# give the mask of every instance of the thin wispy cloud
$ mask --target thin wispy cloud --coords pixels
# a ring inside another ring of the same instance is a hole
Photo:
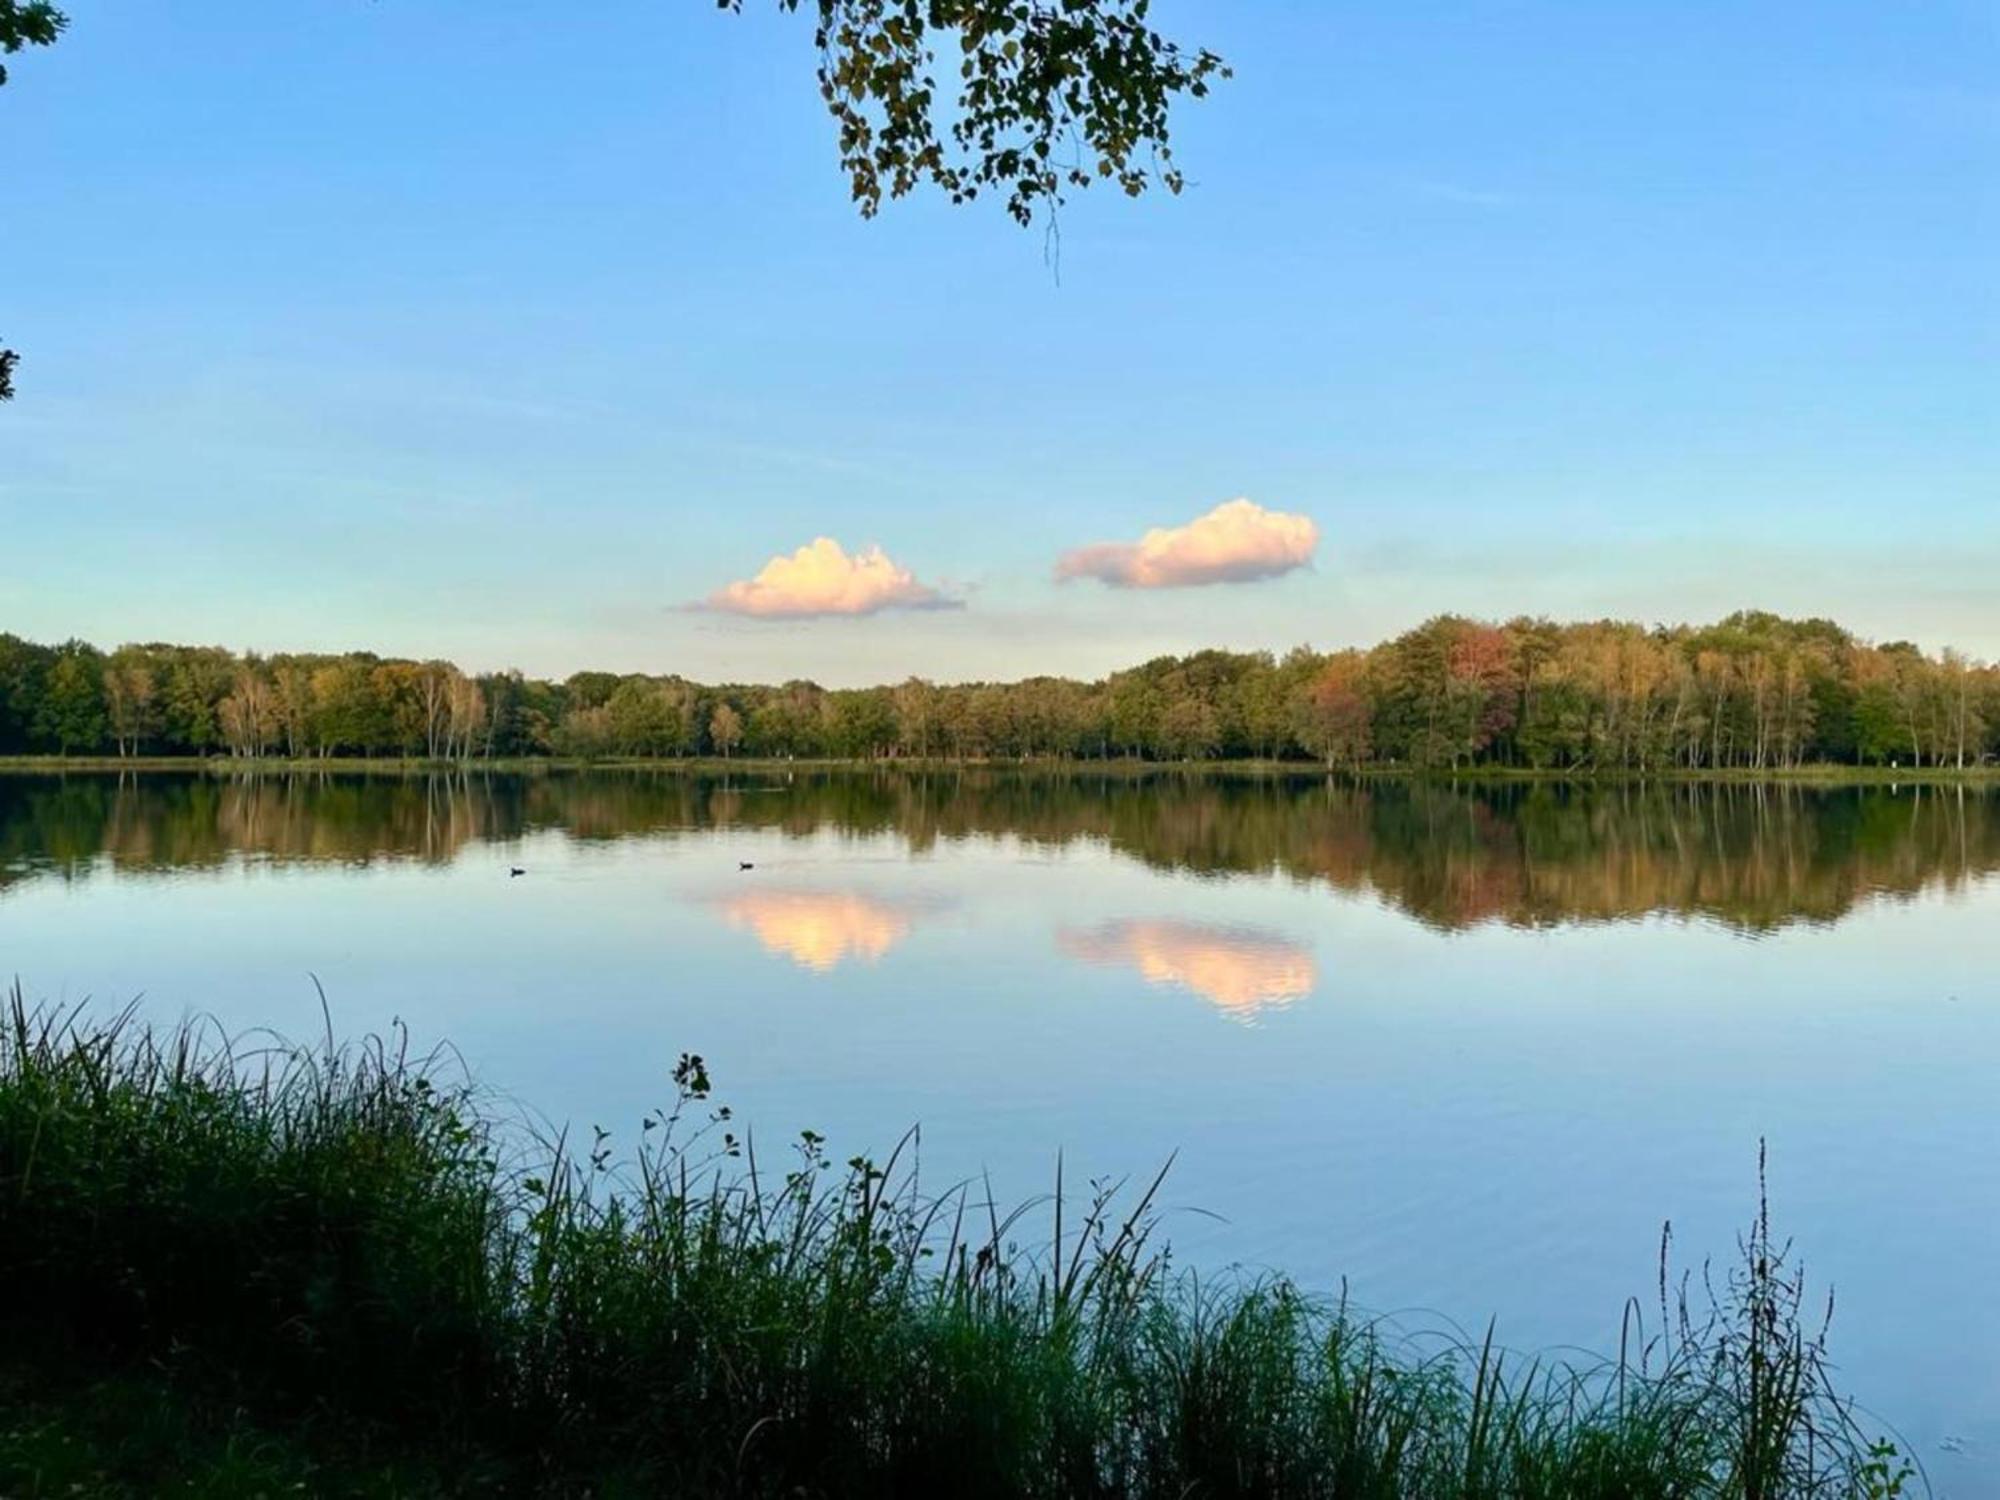
[[[774,556],[752,578],[731,582],[698,603],[694,608],[764,619],[792,619],[831,616],[865,616],[888,610],[948,610],[964,608],[963,601],[921,581],[874,544],[850,554],[836,541],[823,536],[787,555]]]
[[[1092,577],[1112,587],[1150,589],[1250,582],[1276,577],[1309,564],[1320,537],[1317,525],[1307,516],[1268,510],[1243,497],[1225,502],[1185,525],[1150,529],[1136,542],[1103,542],[1070,549],[1059,558],[1054,573],[1059,582]]]
[[[1936,82],[1928,85],[1888,87],[1873,91],[1871,98],[1897,115],[1931,128],[1962,130],[1982,136],[2000,132],[2000,90]]]
[[[1524,200],[1517,193],[1435,178],[1402,178],[1397,181],[1401,190],[1416,198],[1463,207],[1487,209],[1502,209],[1516,206]]]

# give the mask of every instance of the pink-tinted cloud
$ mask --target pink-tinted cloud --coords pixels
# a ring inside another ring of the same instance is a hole
[[[1237,498],[1182,526],[1150,529],[1137,543],[1099,543],[1071,549],[1057,561],[1055,573],[1058,582],[1090,577],[1119,588],[1167,588],[1259,580],[1278,576],[1310,563],[1319,535],[1317,524],[1306,516],[1267,510],[1247,499]]]
[[[1165,919],[1113,921],[1087,931],[1060,930],[1057,945],[1068,954],[1092,964],[1130,966],[1151,985],[1176,987],[1200,995],[1232,1018],[1251,1022],[1265,1009],[1282,1007],[1310,993],[1316,981],[1316,964],[1309,949],[1280,935],[1256,929]]]
[[[962,602],[918,581],[909,570],[895,563],[879,546],[871,545],[851,555],[835,540],[821,536],[790,554],[773,557],[753,578],[730,583],[701,602],[700,608],[761,618],[799,618],[836,615],[863,616],[889,609],[962,609]]]
[[[758,889],[735,894],[721,904],[730,926],[750,929],[767,950],[815,972],[829,972],[851,958],[873,963],[881,958],[908,935],[913,921],[910,909],[857,893],[796,889]]]

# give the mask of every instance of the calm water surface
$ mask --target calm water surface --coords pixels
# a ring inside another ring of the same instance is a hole
[[[1663,1219],[1686,1262],[1726,1257],[1754,1204],[1757,1141],[1769,1139],[1775,1209],[1819,1285],[1838,1289],[1833,1341],[1849,1387],[1903,1428],[1944,1494],[1993,1494],[2000,1454],[2000,950],[2000,796],[1956,789],[1450,787],[953,775],[688,776],[606,773],[506,778],[0,777],[0,962],[35,998],[143,1003],[154,1016],[212,1012],[228,1026],[318,1035],[317,974],[349,1035],[405,1020],[419,1041],[450,1038],[485,1082],[551,1119],[626,1129],[663,1096],[678,1052],[705,1053],[723,1095],[769,1139],[810,1125],[844,1151],[883,1148],[920,1121],[925,1176],[938,1185],[986,1169],[1005,1198],[1047,1187],[1059,1148],[1072,1175],[1144,1173],[1175,1152],[1169,1230],[1185,1259],[1283,1269],[1374,1309],[1430,1309],[1524,1346],[1614,1347],[1623,1299],[1651,1294]]]

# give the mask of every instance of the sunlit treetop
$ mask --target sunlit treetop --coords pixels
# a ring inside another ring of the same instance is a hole
[[[1178,96],[1201,97],[1230,73],[1220,57],[1205,49],[1187,51],[1149,26],[1149,0],[778,0],[784,10],[815,9],[820,91],[837,126],[842,165],[864,216],[928,183],[962,204],[985,194],[1004,194],[1007,212],[1024,226],[1062,202],[1066,191],[1109,180],[1134,197],[1156,182],[1176,194],[1186,185],[1169,144],[1169,109]],[[722,9],[740,11],[743,0],[717,0]]]

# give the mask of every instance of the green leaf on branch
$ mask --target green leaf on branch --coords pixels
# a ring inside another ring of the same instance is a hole
[[[1109,178],[1134,197],[1157,183],[1176,194],[1186,185],[1170,144],[1170,109],[1181,96],[1206,97],[1213,81],[1231,76],[1221,58],[1207,49],[1186,50],[1148,25],[1149,0],[777,0],[786,11],[815,7],[820,91],[836,123],[841,162],[863,216],[928,184],[958,204],[1003,191],[1008,214],[1024,225],[1062,205],[1065,190]],[[944,47],[961,57],[957,97],[940,108],[933,70]],[[740,11],[743,0],[717,0],[721,9]]]

